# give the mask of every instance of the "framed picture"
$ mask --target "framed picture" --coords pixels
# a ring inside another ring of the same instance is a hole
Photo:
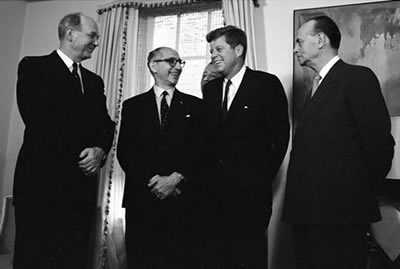
[[[297,31],[304,22],[313,17],[320,15],[326,15],[332,18],[337,24],[341,32],[342,38],[339,51],[339,56],[346,62],[359,65],[367,66],[372,69],[379,79],[382,91],[391,117],[392,125],[392,134],[396,141],[395,154],[392,167],[388,177],[394,179],[400,179],[400,1],[385,1],[383,2],[378,2],[318,8],[297,10],[294,11],[294,36],[296,36]],[[312,80],[315,75],[310,68],[300,66],[294,57],[293,69],[293,104],[292,113],[294,126],[296,125],[299,114],[302,108],[312,86]]]

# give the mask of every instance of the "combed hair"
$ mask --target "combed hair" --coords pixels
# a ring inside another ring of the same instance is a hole
[[[337,25],[330,17],[323,15],[315,17],[314,17],[309,20],[315,21],[314,28],[314,33],[322,32],[323,33],[327,35],[330,41],[332,48],[338,50],[340,46],[341,38],[341,34],[339,29]]]
[[[73,28],[79,30],[81,30],[81,18],[83,15],[82,13],[78,12],[76,13],[72,13],[65,16],[60,20],[58,27],[58,36],[61,41],[65,36],[68,28]]]
[[[247,38],[245,32],[241,29],[231,25],[227,25],[229,26],[218,28],[208,33],[206,37],[207,42],[211,43],[210,42],[217,39],[222,36],[225,36],[225,41],[229,44],[231,48],[235,48],[239,44],[243,46],[243,54],[242,56],[244,61],[247,50]]]

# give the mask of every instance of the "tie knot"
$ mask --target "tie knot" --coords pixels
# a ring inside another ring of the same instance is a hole
[[[163,91],[162,94],[163,97],[165,97],[169,94],[168,93],[167,91]]]

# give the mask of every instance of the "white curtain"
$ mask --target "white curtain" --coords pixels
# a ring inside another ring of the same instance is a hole
[[[122,206],[122,201],[124,185],[124,174],[120,167],[116,158],[116,149],[122,104],[123,100],[128,96],[132,95],[132,91],[135,87],[134,83],[136,74],[134,61],[137,50],[136,46],[137,42],[138,24],[139,16],[137,7],[118,6],[120,7],[99,11],[100,43],[95,65],[97,73],[103,78],[105,85],[105,91],[107,99],[107,106],[111,117],[116,123],[116,130],[113,145],[105,165],[100,176],[98,206],[99,204],[98,217],[96,224],[94,244],[94,268],[122,269],[126,268],[126,257],[124,239],[125,228],[124,213]]]
[[[254,9],[255,7],[253,1],[247,0],[222,0],[224,17],[226,25],[233,25],[245,31],[247,38],[248,47],[247,50],[246,60],[245,64],[253,69],[257,69],[257,63],[255,35],[254,18]]]

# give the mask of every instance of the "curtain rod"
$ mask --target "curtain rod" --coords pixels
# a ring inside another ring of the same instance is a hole
[[[170,0],[166,1],[158,0],[151,1],[139,0],[117,0],[110,3],[99,6],[97,13],[101,14],[102,13],[106,11],[117,7],[124,6],[140,8],[151,8],[169,6],[179,5],[184,4],[188,4],[198,2],[220,2],[223,0]],[[260,0],[253,0],[254,5],[255,7],[259,7],[260,6],[259,1]]]

